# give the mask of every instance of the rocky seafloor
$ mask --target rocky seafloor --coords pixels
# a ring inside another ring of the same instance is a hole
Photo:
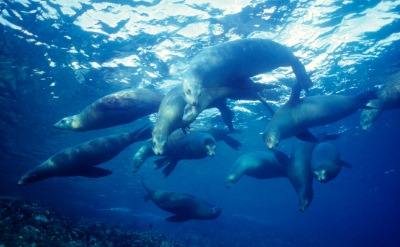
[[[171,240],[169,240],[159,233],[149,232],[140,232],[124,230],[116,226],[108,225],[104,223],[85,220],[73,220],[61,215],[53,209],[46,208],[38,204],[29,201],[12,198],[0,198],[0,247],[8,247],[19,246],[23,247],[44,246],[74,247],[85,246],[175,246],[182,246]]]

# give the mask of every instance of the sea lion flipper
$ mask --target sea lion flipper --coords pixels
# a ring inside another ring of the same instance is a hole
[[[172,172],[175,168],[178,162],[177,160],[171,160],[163,170],[163,173],[165,177],[168,177]]]
[[[152,197],[148,194],[145,194],[143,197],[143,198],[145,202],[150,200],[151,198]]]
[[[169,156],[165,157],[155,160],[154,163],[156,165],[155,170],[157,170],[161,168],[162,167],[166,166],[170,161],[169,162],[169,157],[167,157]]]
[[[226,98],[222,98],[217,100],[212,103],[220,112],[222,118],[229,130],[234,130],[233,123],[232,124],[234,116],[235,115],[233,111],[227,107],[227,100]]]
[[[303,141],[310,142],[318,142],[318,138],[317,138],[308,130],[306,130],[296,135],[297,138]]]
[[[321,142],[329,140],[337,140],[340,136],[340,134],[339,133],[335,134],[329,134],[325,132],[322,133],[320,133],[316,135],[316,136],[320,143]]]
[[[102,177],[110,175],[112,172],[112,171],[97,167],[90,167],[85,169],[77,171],[77,173],[72,176],[81,176],[85,177],[94,178]]]
[[[352,168],[352,165],[349,163],[345,161],[341,160],[340,161],[341,166],[347,167],[348,168]]]
[[[223,137],[222,141],[223,141],[229,146],[233,149],[238,150],[241,146],[242,145],[241,142],[229,136],[224,136],[226,137]]]
[[[259,101],[266,107],[269,112],[271,116],[273,116],[275,112],[271,107],[264,99],[258,91],[257,96]]]
[[[160,168],[165,166],[164,170],[163,168],[163,173],[165,177],[168,177],[172,172],[175,168],[178,162],[178,160],[172,159],[169,157],[165,157],[154,161],[154,162],[156,165],[156,166],[155,170],[160,169]]]
[[[184,222],[189,220],[191,219],[180,215],[176,215],[169,217],[165,218],[166,221],[171,222]]]

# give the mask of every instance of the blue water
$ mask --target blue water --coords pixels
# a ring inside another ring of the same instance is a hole
[[[100,167],[113,170],[112,176],[96,179],[76,177],[54,178],[21,187],[16,184],[22,174],[41,163],[56,152],[96,137],[131,130],[148,122],[147,118],[127,125],[101,130],[77,133],[53,129],[53,124],[65,116],[76,114],[89,104],[102,96],[130,87],[147,87],[165,93],[180,82],[180,76],[190,59],[205,47],[231,40],[248,37],[269,38],[286,45],[301,59],[315,84],[310,94],[356,94],[386,83],[387,77],[400,72],[400,1],[310,1],[193,0],[189,1],[92,1],[88,0],[16,1],[3,0],[0,4],[0,87],[1,136],[0,196],[11,196],[33,200],[55,208],[71,216],[96,219],[119,224],[131,229],[157,231],[190,245],[200,239],[216,246],[232,246],[232,241],[239,246],[399,246],[400,161],[398,152],[400,133],[400,121],[399,110],[387,111],[375,122],[371,131],[363,133],[359,125],[360,112],[331,125],[315,128],[315,132],[339,132],[343,135],[335,143],[343,159],[352,164],[353,169],[343,169],[337,178],[326,184],[314,183],[314,200],[306,212],[299,212],[297,196],[287,179],[256,180],[245,176],[230,190],[225,188],[225,178],[237,157],[250,151],[266,149],[260,135],[270,116],[260,103],[229,101],[236,114],[234,125],[243,133],[231,135],[242,142],[242,148],[238,152],[219,142],[216,157],[181,162],[169,178],[164,178],[159,170],[155,171],[150,158],[140,170],[150,188],[190,193],[222,207],[222,215],[214,221],[192,221],[178,224],[166,222],[162,219],[170,215],[149,202],[145,203],[142,198],[145,193],[136,174],[132,173],[131,161],[133,155],[142,143],[135,143],[115,158]],[[278,107],[287,100],[294,77],[289,69],[279,69],[254,79],[263,82],[274,82],[286,86],[278,92],[280,97],[274,104]],[[193,124],[201,125],[210,121],[215,125],[224,127],[220,117],[215,111],[206,111]],[[278,149],[290,154],[296,139],[282,141]]]

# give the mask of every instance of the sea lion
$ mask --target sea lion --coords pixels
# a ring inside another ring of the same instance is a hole
[[[180,129],[178,128],[184,129],[188,127],[188,123],[185,123],[182,119],[186,102],[184,97],[182,85],[178,85],[166,94],[160,105],[158,112],[157,118],[153,129],[152,136],[152,140],[153,150],[156,155],[162,155],[165,149],[165,146],[168,140],[169,135],[175,130]],[[233,114],[227,107],[223,107],[219,104],[215,105],[220,111],[222,115],[231,115]],[[231,121],[233,119],[230,117],[223,117],[224,121],[226,119]],[[226,124],[228,126],[232,126],[231,122]]]
[[[335,122],[352,114],[360,108],[367,108],[366,103],[370,100],[376,98],[377,91],[373,90],[374,91],[368,91],[358,95],[353,96],[335,95],[310,96],[300,99],[296,102],[288,102],[277,110],[263,132],[263,139],[268,148],[272,149],[276,147],[282,139],[288,138],[292,136],[296,136],[301,140],[317,142],[318,140],[314,137],[310,137],[309,128],[324,125]]]
[[[53,177],[68,176],[82,176],[95,178],[109,175],[113,172],[97,167],[94,167],[113,158],[128,146],[137,141],[141,141],[150,138],[151,132],[151,128],[147,127],[145,128],[141,128],[132,132],[113,135],[93,139],[89,141],[63,150],[55,154],[40,165],[30,170],[22,176],[17,185],[24,185]]]
[[[361,119],[360,123],[362,127],[363,131],[368,131],[372,127],[372,123],[385,111],[397,108],[400,108],[400,80],[398,77],[396,81],[392,81],[386,84],[380,89],[378,94],[378,98],[370,101],[367,105],[371,109],[364,109],[361,115]]]
[[[294,54],[285,46],[271,40],[265,39],[246,38],[246,39],[231,41],[204,49],[190,61],[189,67],[185,72],[183,78],[183,86],[186,99],[190,105],[196,105],[202,93],[203,88],[218,87],[228,87],[239,88],[242,86],[237,83],[243,81],[237,78],[248,78],[271,71],[279,67],[286,66],[291,66],[299,84],[303,89],[307,90],[312,86],[312,82],[308,76],[304,66]]]
[[[200,128],[195,128],[190,130],[190,132],[201,132],[211,134],[214,138],[216,142],[224,141],[224,142],[233,149],[238,150],[241,145],[241,143],[227,134],[231,132],[225,129],[217,128],[204,129]],[[153,150],[151,142],[147,142],[136,152],[133,158],[133,171],[137,172],[145,160],[150,157],[156,155]],[[173,149],[177,146],[181,146],[180,141],[181,143],[185,135],[181,130],[177,130],[172,133],[168,139],[166,146],[166,150],[164,154],[166,157],[170,154],[172,149]]]
[[[236,161],[232,169],[226,179],[227,184],[227,188],[229,188],[235,184],[244,175],[245,175],[259,179],[265,179],[281,177],[286,177],[286,167],[289,162],[289,157],[285,153],[274,150],[270,150],[266,151],[256,151],[245,154],[239,157]]]
[[[328,182],[334,178],[338,175],[340,171],[342,166],[351,167],[351,165],[340,159],[340,156],[338,151],[334,145],[330,143],[326,142],[321,142],[316,145],[313,149],[311,157],[310,165],[311,167],[311,171],[314,177],[320,182],[324,183]]]
[[[256,83],[254,83],[251,79],[247,78],[240,78],[241,82],[242,88],[221,87],[203,88],[202,93],[199,97],[197,105],[193,105],[187,104],[185,107],[183,118],[182,118],[185,123],[188,124],[192,123],[202,111],[210,107],[210,105],[215,104],[219,100],[229,98],[235,100],[250,100],[265,102],[258,93],[264,90],[272,89],[278,87],[275,85]]]
[[[205,220],[212,220],[217,218],[221,213],[221,208],[210,204],[207,202],[190,194],[173,192],[157,190],[150,190],[144,183],[142,177],[142,184],[147,193],[144,197],[145,200],[152,200],[159,208],[163,210],[174,214],[175,215],[165,218],[166,221],[173,222],[184,222],[192,219]]]
[[[313,186],[312,188],[313,177],[310,166],[311,156],[312,151],[315,146],[315,143],[307,142],[301,142],[296,145],[290,158],[290,162],[286,169],[288,179],[294,188],[298,196],[299,200],[300,211],[304,212],[308,208],[312,201],[313,197]]]
[[[166,166],[163,170],[163,173],[165,177],[169,176],[176,166],[179,161],[185,159],[201,159],[206,157],[215,155],[216,141],[211,134],[202,132],[191,132],[187,134],[180,130],[175,130],[170,136],[166,144],[164,153],[163,154],[164,157],[155,161],[156,169]],[[156,155],[151,148],[151,143],[147,143],[140,148],[134,156],[133,160],[134,172],[137,172],[140,167],[147,158]]]
[[[55,128],[66,130],[81,131],[85,131],[111,127],[117,125],[126,124],[138,119],[156,112],[164,96],[163,95],[146,88],[136,88],[134,89],[128,89],[104,96],[88,106],[78,114],[66,117],[54,124]]]

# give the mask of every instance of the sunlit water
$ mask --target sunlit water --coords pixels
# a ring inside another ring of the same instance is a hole
[[[151,188],[179,191],[190,193],[222,207],[222,215],[213,222],[193,221],[181,224],[166,223],[163,219],[169,214],[142,200],[143,191],[137,175],[132,173],[131,158],[142,143],[135,143],[111,161],[100,166],[114,171],[111,176],[95,179],[75,177],[51,179],[23,187],[17,187],[16,183],[22,174],[62,149],[99,136],[131,130],[146,123],[147,119],[109,129],[79,133],[56,130],[51,126],[64,116],[75,114],[95,100],[109,93],[132,87],[147,87],[165,93],[181,82],[181,75],[191,58],[206,47],[227,41],[248,37],[269,38],[288,46],[303,62],[315,85],[309,94],[356,94],[373,88],[386,82],[388,77],[400,70],[400,1],[252,1],[248,0],[182,1],[39,1],[5,1],[0,2],[0,25],[2,32],[0,42],[1,180],[0,195],[21,197],[45,203],[71,215],[95,218],[125,225],[134,229],[159,231],[188,244],[196,238],[202,238],[218,246],[235,243],[241,246],[375,246],[398,246],[398,238],[400,174],[398,153],[399,123],[398,110],[388,112],[381,116],[370,132],[363,133],[359,125],[359,112],[343,120],[325,127],[316,128],[315,132],[341,132],[342,136],[336,143],[344,159],[353,165],[353,169],[344,169],[336,179],[327,184],[314,183],[314,200],[305,213],[298,212],[297,196],[286,179],[258,180],[244,177],[239,183],[229,190],[225,188],[225,178],[237,157],[250,151],[266,149],[260,135],[270,116],[267,110],[258,102],[230,101],[229,105],[236,113],[234,125],[243,132],[231,135],[242,142],[242,148],[237,152],[220,142],[215,157],[199,160],[181,162],[171,176],[165,179],[159,170],[154,171],[151,158],[140,171]],[[287,100],[294,77],[290,69],[282,69],[253,78],[257,81],[282,85],[271,100],[277,108]],[[193,125],[224,126],[219,115],[214,109],[203,113]],[[296,140],[291,138],[281,143],[280,150],[290,153]]]

